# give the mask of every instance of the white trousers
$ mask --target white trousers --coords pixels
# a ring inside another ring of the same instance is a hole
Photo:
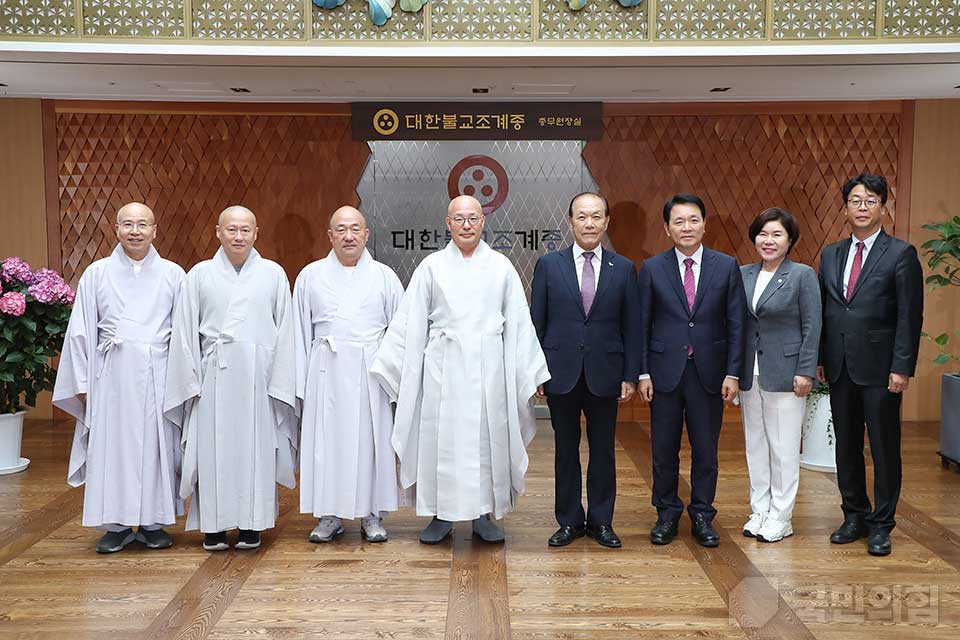
[[[799,398],[792,392],[768,392],[760,389],[759,377],[755,377],[751,389],[741,393],[747,463],[750,480],[750,504],[753,512],[780,521],[787,521],[791,519],[799,484],[801,429],[805,404],[805,398]]]

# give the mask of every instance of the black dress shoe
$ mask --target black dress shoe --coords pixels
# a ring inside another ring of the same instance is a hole
[[[836,544],[847,544],[855,541],[868,535],[867,527],[861,521],[853,520],[846,520],[840,528],[833,532],[830,538],[831,543]]]
[[[588,527],[585,529],[586,535],[596,540],[602,546],[610,548],[619,548],[623,545],[621,541],[610,525],[599,525],[595,527]]]
[[[658,519],[650,534],[651,543],[655,545],[664,545],[669,544],[678,533],[679,520],[674,520]]]
[[[696,514],[692,520],[692,534],[699,545],[706,547],[717,547],[720,542],[720,536],[712,526],[711,522],[707,520],[703,514]]]
[[[548,545],[552,547],[560,547],[568,545],[576,539],[585,536],[585,531],[584,527],[561,526],[548,540]]]
[[[885,556],[890,554],[892,549],[890,534],[889,532],[879,531],[870,535],[868,539],[868,551],[870,555],[877,556]]]

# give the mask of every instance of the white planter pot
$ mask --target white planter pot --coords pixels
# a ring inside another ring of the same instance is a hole
[[[806,469],[825,472],[836,472],[835,451],[835,435],[829,396],[825,395],[807,396],[804,418],[802,426],[802,437],[800,461],[800,466]]]
[[[31,461],[20,456],[23,425],[25,411],[12,414],[0,414],[0,475],[17,473],[26,469]]]

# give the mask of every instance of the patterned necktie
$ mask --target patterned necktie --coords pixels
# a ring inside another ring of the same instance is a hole
[[[684,281],[684,289],[686,296],[689,310],[692,312],[695,303],[696,287],[693,269],[694,260],[688,257],[684,261],[685,266]],[[688,356],[693,355],[693,346],[691,342],[688,348]]]
[[[582,254],[584,259],[584,263],[582,271],[581,293],[583,306],[585,314],[589,315],[595,296],[596,283],[595,280],[595,272],[592,264],[592,260],[595,254],[591,251],[587,251]]]
[[[688,257],[684,261],[685,266],[684,281],[684,289],[686,296],[689,310],[692,312],[695,301],[696,289],[695,279],[693,269],[694,260]]]
[[[847,286],[846,295],[847,303],[851,299],[857,282],[862,269],[864,242],[857,242],[857,249],[851,269]]]

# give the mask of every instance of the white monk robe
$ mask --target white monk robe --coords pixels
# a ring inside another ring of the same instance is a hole
[[[331,515],[350,519],[397,510],[398,506],[398,486],[395,456],[391,442],[393,423],[389,397],[368,374],[383,335],[399,304],[403,291],[400,281],[391,269],[375,261],[365,249],[356,267],[344,267],[334,253],[305,267],[298,277],[294,289],[294,308],[297,354],[297,397],[302,403],[302,434],[300,476],[300,511],[319,517]]]
[[[174,302],[185,273],[179,265],[161,258],[153,246],[144,260],[135,264],[118,245],[109,257],[96,261],[83,272],[65,337],[53,398],[54,404],[77,419],[68,472],[68,483],[74,487],[85,483],[82,525],[91,526],[121,525],[125,527],[175,524],[176,516],[183,514],[183,503],[177,497],[180,450],[180,427],[163,416],[164,385]]]
[[[221,247],[213,259],[199,263],[187,275],[175,312],[164,408],[172,416],[183,406],[183,463],[180,496],[192,496],[186,527],[211,534],[236,528],[259,531],[273,527],[278,511],[276,482],[295,488],[294,469],[297,441],[293,320],[289,284],[282,267],[252,251],[238,274]]]
[[[471,258],[465,259],[454,243],[426,257],[416,269],[399,308],[383,340],[371,372],[397,402],[393,443],[401,464],[401,484],[406,489],[415,484],[417,515],[434,515],[446,521],[469,521],[489,512],[499,519],[512,510],[524,488],[524,477],[528,464],[526,449],[536,430],[531,399],[538,385],[550,378],[532,322],[521,282],[510,261],[481,241]]]

